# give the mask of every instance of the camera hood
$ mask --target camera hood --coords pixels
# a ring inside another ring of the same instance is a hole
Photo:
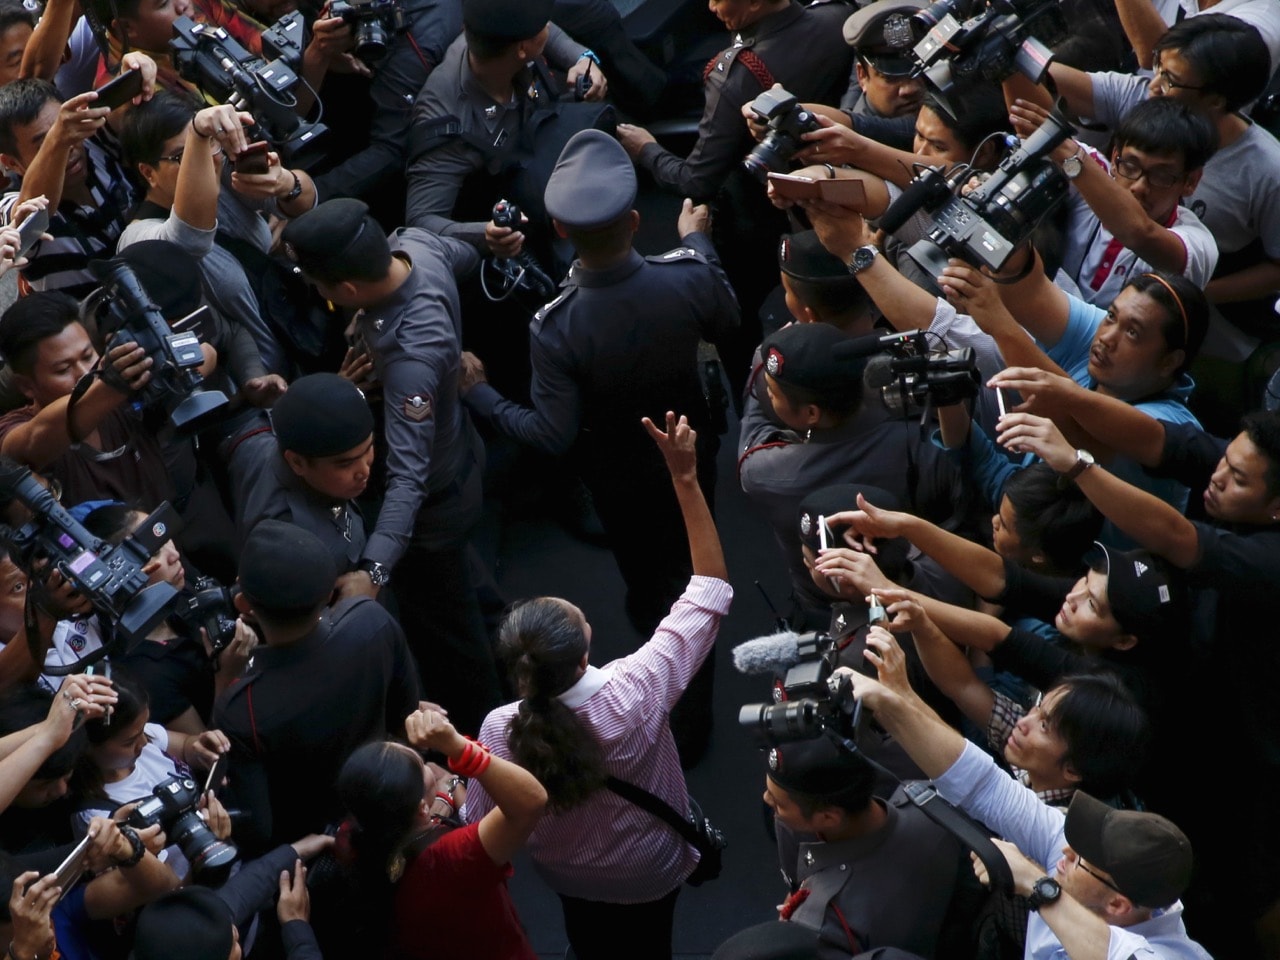
[[[229,402],[225,394],[217,390],[195,390],[171,410],[170,418],[175,428],[184,433],[193,433],[198,432],[210,423]]]
[[[120,617],[116,627],[118,632],[132,644],[143,639],[168,616],[177,597],[177,591],[171,584],[160,582],[147,587],[141,591],[130,601]]]

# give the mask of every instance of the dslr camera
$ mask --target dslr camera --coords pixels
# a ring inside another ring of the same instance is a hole
[[[263,57],[256,56],[234,39],[223,27],[197,22],[186,15],[173,22],[174,37],[169,44],[178,74],[213,99],[250,113],[256,122],[249,130],[251,141],[267,140],[286,165],[309,169],[325,157],[323,142],[327,129],[321,123],[307,123],[296,113],[296,89],[300,81],[296,72],[304,51],[302,14],[296,11],[282,17],[262,34]]]
[[[187,777],[178,775],[167,778],[155,787],[152,796],[142,801],[129,815],[126,822],[135,829],[146,829],[159,823],[170,843],[177,845],[192,867],[193,872],[204,877],[225,875],[239,855],[236,845],[218,839],[199,815],[197,807],[200,797],[200,790],[195,781]]]
[[[94,313],[97,330],[106,340],[104,352],[122,343],[136,342],[152,361],[151,377],[140,393],[143,406],[164,410],[177,430],[198,431],[226,407],[228,399],[221,391],[205,389],[198,368],[204,361],[200,338],[194,330],[173,330],[126,262],[120,259],[90,262],[90,269],[102,285],[86,302],[86,310]],[[177,322],[175,326],[189,326],[203,316],[203,308]]]
[[[330,0],[329,17],[343,19],[352,29],[354,40],[354,55],[372,68],[385,59],[392,38],[407,31],[411,25],[411,21],[399,0]]]
[[[828,632],[803,636],[798,643],[798,659],[774,688],[774,702],[743,705],[739,713],[739,724],[753,732],[759,746],[771,746],[820,737],[829,729],[844,739],[856,740],[862,726],[862,706],[853,696],[848,676],[833,677],[833,672],[839,661],[840,647]]]
[[[193,592],[190,596],[180,597],[175,612],[192,630],[204,629],[215,654],[223,649],[234,639],[238,614],[233,601],[240,592],[238,584],[228,588],[211,577],[201,577],[192,584]]]
[[[768,172],[784,172],[797,152],[807,145],[802,139],[803,134],[820,129],[820,125],[815,115],[801,104],[796,97],[782,88],[766,90],[748,105],[753,113],[768,126],[766,135],[743,160],[743,166],[754,178],[762,183],[766,181]]]
[[[926,209],[933,217],[928,233],[908,249],[907,253],[931,276],[939,276],[951,256],[994,271],[1000,270],[1017,247],[1029,238],[1038,225],[1068,197],[1069,181],[1048,158],[1049,153],[1072,133],[1070,125],[1053,116],[1009,154],[987,180],[964,196],[953,193],[959,184],[931,168],[923,170],[881,220],[900,225],[918,209]]]
[[[133,535],[114,547],[91,535],[34,477],[29,469],[6,458],[0,458],[0,501],[18,501],[31,513],[31,519],[17,529],[0,524],[0,534],[15,562],[34,578],[44,575],[49,565],[58,571],[93,603],[94,607],[114,624],[115,632],[131,644],[144,638],[168,615],[178,594],[169,583],[148,584],[148,575],[142,571],[156,550],[174,535],[182,523],[167,501],[145,519]],[[46,674],[63,675],[79,672],[86,660],[61,667],[45,667]],[[89,657],[100,659],[96,652]]]

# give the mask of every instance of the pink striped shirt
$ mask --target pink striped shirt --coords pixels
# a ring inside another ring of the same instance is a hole
[[[603,745],[607,770],[619,779],[641,786],[681,811],[687,810],[687,791],[667,715],[713,646],[721,618],[728,610],[733,591],[728,582],[715,578],[695,576],[651,639],[636,652],[599,668],[592,667],[560,697]],[[556,893],[595,901],[637,903],[659,899],[681,884],[697,863],[698,854],[665,823],[604,788],[570,812],[545,814],[527,844],[539,874]],[[482,725],[480,739],[498,756],[511,759],[506,732],[519,703],[511,703],[491,711]],[[474,780],[467,794],[466,816],[473,823],[494,807],[492,800]]]

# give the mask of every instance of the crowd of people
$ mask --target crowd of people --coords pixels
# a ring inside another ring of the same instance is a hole
[[[757,726],[768,743],[763,797],[783,879],[777,916],[747,917],[716,958],[918,957],[948,960],[1280,957],[1280,830],[1266,787],[1280,774],[1280,661],[1265,633],[1280,614],[1280,414],[1265,382],[1280,360],[1280,4],[1273,0],[939,0],[708,0],[727,35],[705,68],[697,133],[667,135],[680,50],[658,62],[635,46],[608,0],[44,0],[0,0],[0,160],[11,180],[0,204],[0,272],[16,271],[19,295],[0,318],[0,890],[0,940],[12,960],[535,957],[506,881],[520,850],[560,901],[572,958],[670,959],[677,895],[718,872],[716,841],[684,781],[731,705],[712,697],[717,633],[734,595],[714,516],[720,438],[734,444],[735,481],[770,529],[791,587],[784,632],[741,649],[776,684]],[[613,551],[639,647],[605,664],[569,581],[559,597],[505,597],[487,530],[539,509]],[[675,248],[638,250],[640,192],[680,197]]]

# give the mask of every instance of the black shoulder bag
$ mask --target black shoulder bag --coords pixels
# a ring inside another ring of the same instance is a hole
[[[720,875],[723,865],[722,853],[727,844],[724,834],[710,823],[692,797],[688,798],[690,813],[686,816],[680,814],[667,803],[653,794],[633,784],[611,776],[604,783],[609,790],[667,823],[689,844],[700,852],[700,861],[686,880],[687,885],[697,886]]]

